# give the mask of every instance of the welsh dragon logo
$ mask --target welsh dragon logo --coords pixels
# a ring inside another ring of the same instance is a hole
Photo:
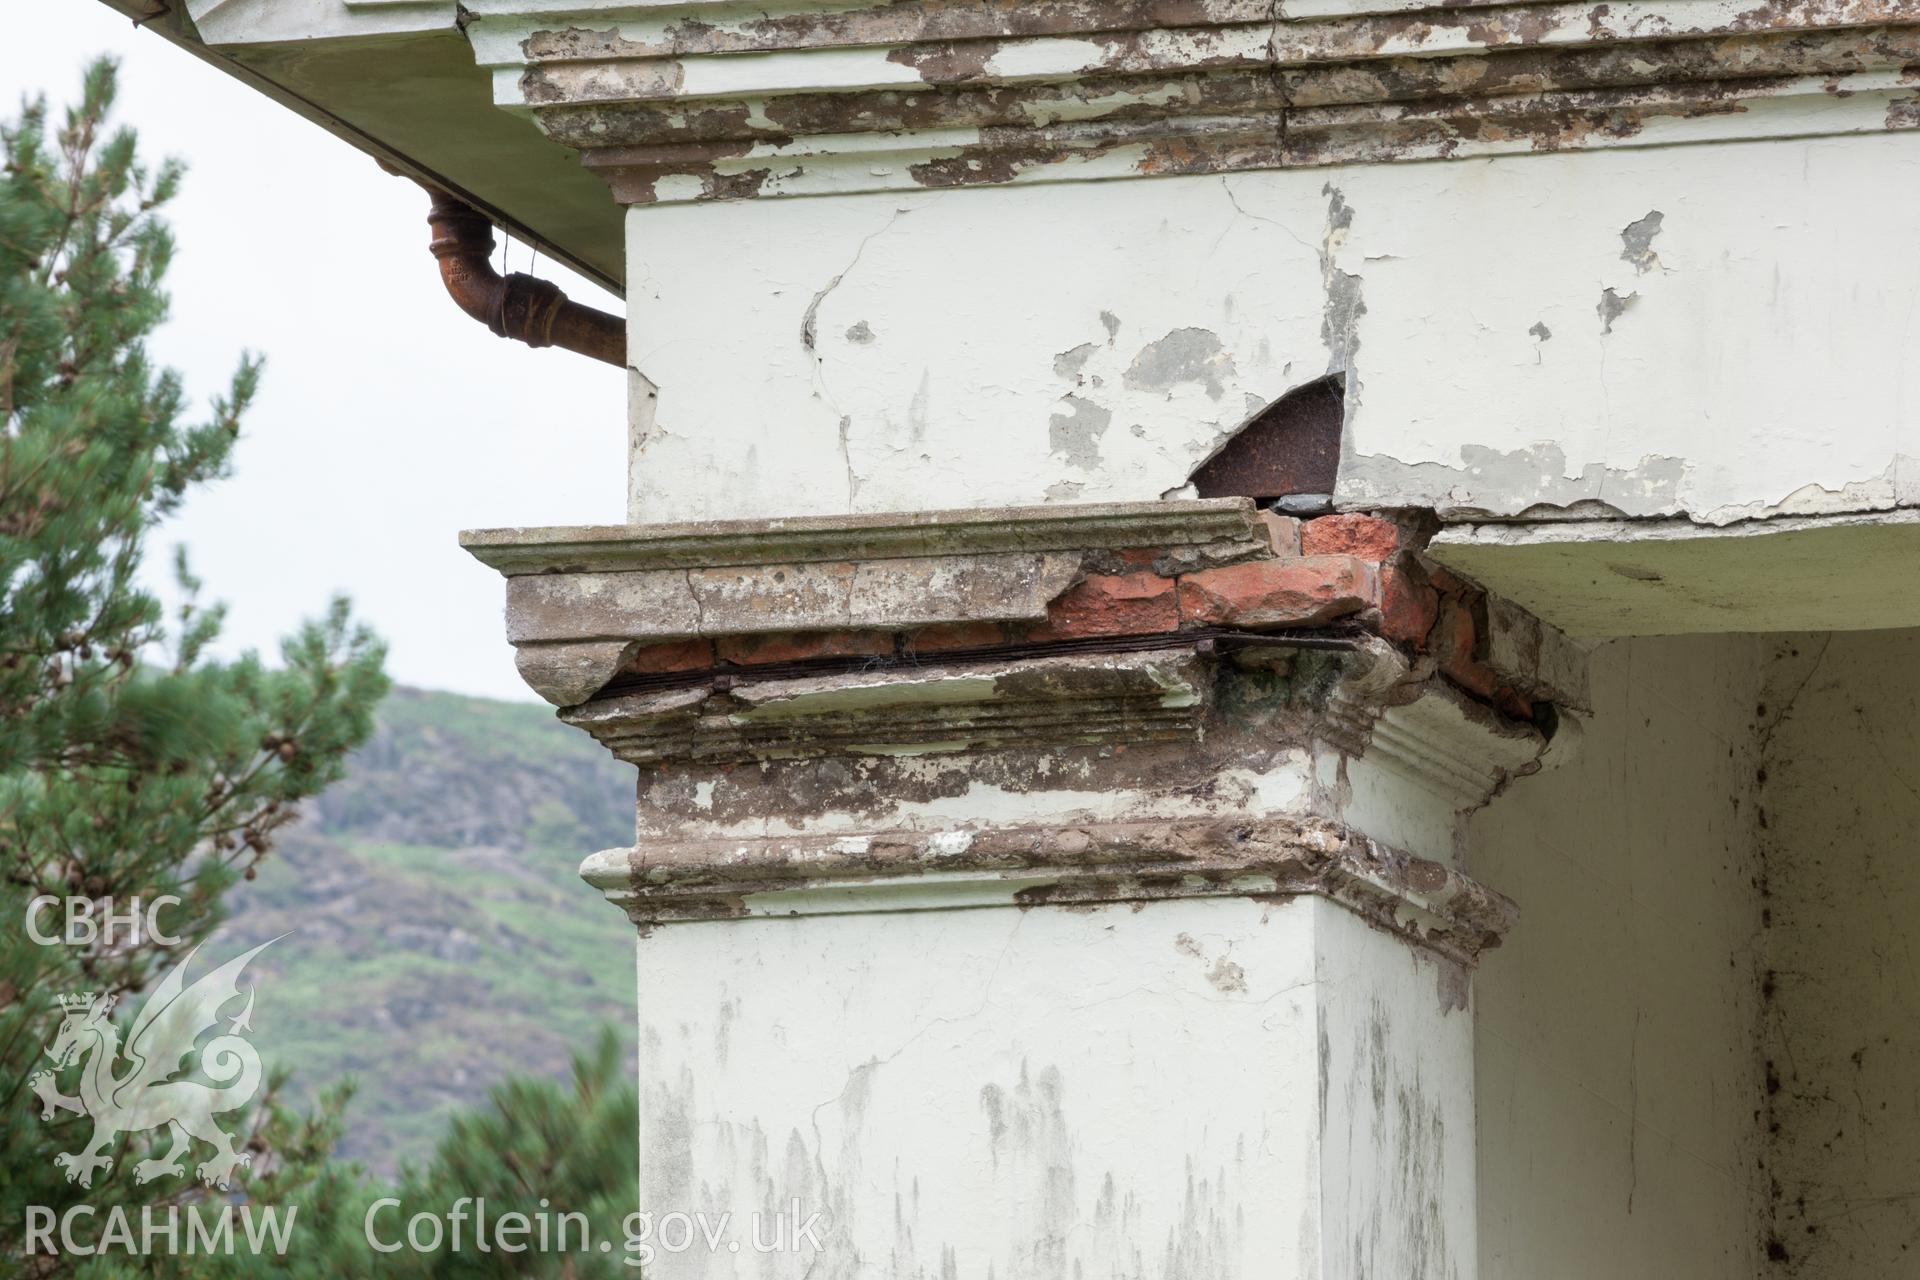
[[[209,1186],[227,1189],[236,1169],[252,1159],[212,1118],[245,1105],[259,1089],[263,1071],[255,1048],[243,1038],[253,1009],[253,987],[247,987],[245,1007],[199,1052],[199,1070],[215,1084],[169,1079],[180,1071],[202,1033],[219,1023],[221,1009],[242,994],[237,983],[246,964],[276,939],[253,948],[188,985],[184,976],[197,947],[172,968],[147,999],[128,1028],[124,1049],[112,1013],[114,997],[85,994],[58,998],[66,1015],[47,1054],[56,1065],[33,1076],[28,1083],[42,1103],[41,1119],[50,1121],[59,1109],[87,1116],[95,1122],[91,1139],[81,1151],[54,1157],[69,1181],[90,1188],[94,1174],[112,1164],[105,1152],[119,1135],[169,1127],[172,1147],[162,1156],[135,1164],[136,1183],[185,1172],[181,1162],[195,1140],[214,1147],[214,1156],[196,1165],[199,1178]],[[78,1058],[82,1060],[78,1097],[60,1094],[55,1076]]]

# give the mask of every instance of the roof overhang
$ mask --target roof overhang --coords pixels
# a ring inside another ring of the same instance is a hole
[[[136,22],[224,71],[393,169],[447,188],[490,215],[507,232],[618,294],[624,290],[623,214],[600,179],[580,166],[576,152],[544,136],[529,119],[495,105],[491,73],[478,65],[461,27],[461,10],[452,0],[306,0],[190,0],[168,8],[146,0],[103,0]]]

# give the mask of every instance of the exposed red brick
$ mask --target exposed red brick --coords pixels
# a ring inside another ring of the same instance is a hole
[[[1117,575],[1090,575],[1050,604],[1047,623],[1031,632],[1029,639],[1045,640],[1110,635],[1151,634],[1176,630],[1181,622],[1175,581],[1146,572]]]
[[[1183,620],[1188,623],[1258,627],[1305,626],[1321,624],[1365,608],[1373,594],[1370,567],[1353,556],[1331,555],[1260,561],[1197,572],[1179,578],[1179,602]]]
[[[1482,697],[1490,699],[1500,685],[1499,678],[1491,669],[1468,658],[1450,657],[1441,663],[1440,670],[1457,684]]]
[[[1468,659],[1442,663],[1441,671],[1449,680],[1513,717],[1530,720],[1534,714],[1531,701],[1516,691],[1494,670],[1482,663]]]
[[[1439,601],[1437,617],[1428,639],[1428,649],[1436,656],[1443,670],[1451,666],[1468,664],[1474,661],[1475,630],[1472,612],[1457,595],[1442,595]]]
[[[1300,528],[1301,551],[1307,555],[1351,554],[1378,563],[1392,556],[1400,548],[1400,528],[1391,521],[1364,514],[1351,513],[1326,516],[1306,521]]]
[[[1437,620],[1429,635],[1429,649],[1437,659],[1440,672],[1455,684],[1512,716],[1531,720],[1533,712],[1531,701],[1515,690],[1507,678],[1476,657],[1478,638],[1473,607],[1469,599],[1458,593],[1441,595]]]
[[[1259,524],[1273,550],[1274,555],[1282,557],[1293,557],[1301,554],[1301,522],[1297,518],[1285,516],[1268,510],[1256,512]]]
[[[702,669],[715,664],[715,650],[711,641],[704,639],[690,639],[651,644],[640,648],[629,658],[623,668],[624,672],[636,674],[652,674]]]
[[[874,631],[848,631],[844,632],[806,632],[726,637],[718,640],[715,646],[719,659],[739,665],[760,665],[829,657],[886,655],[894,652],[891,633]]]
[[[1008,642],[1007,627],[1001,623],[973,622],[941,624],[925,627],[909,634],[906,647],[911,651],[928,652],[997,646]]]
[[[1386,638],[1418,648],[1425,648],[1439,614],[1439,597],[1437,592],[1406,570],[1390,563],[1382,565],[1379,571],[1379,605],[1381,616],[1381,632]]]

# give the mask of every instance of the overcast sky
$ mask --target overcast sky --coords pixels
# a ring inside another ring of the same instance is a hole
[[[0,116],[11,120],[23,95],[44,91],[56,106],[74,98],[83,65],[98,52],[121,57],[120,119],[137,127],[145,155],[171,154],[188,162],[187,180],[169,215],[179,244],[171,275],[172,318],[153,343],[158,357],[179,369],[197,401],[224,386],[242,348],[266,355],[262,391],[245,425],[232,477],[192,498],[155,544],[155,570],[184,542],[208,594],[230,605],[227,647],[276,654],[279,638],[341,591],[390,644],[389,670],[400,683],[527,700],[502,634],[502,580],[458,549],[462,527],[623,522],[624,378],[620,371],[556,349],[536,351],[493,337],[448,300],[426,248],[425,196],[357,151],[91,0],[5,0],[0,5]],[[544,258],[537,269],[579,301],[617,311],[617,300]],[[515,243],[511,268],[529,270],[531,250]]]

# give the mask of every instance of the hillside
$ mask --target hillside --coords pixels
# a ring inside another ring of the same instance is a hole
[[[383,705],[376,737],[352,760],[347,778],[326,793],[284,838],[256,881],[238,887],[230,920],[211,945],[222,956],[283,933],[289,935],[262,955],[254,1039],[266,1057],[294,1067],[299,1098],[349,1074],[359,1081],[345,1154],[383,1172],[427,1155],[449,1109],[479,1101],[502,1075],[515,1071],[564,1077],[569,1052],[607,1022],[631,1039],[633,996],[632,927],[576,876],[585,853],[631,841],[633,774],[585,735],[558,723],[545,708],[398,688]]]

